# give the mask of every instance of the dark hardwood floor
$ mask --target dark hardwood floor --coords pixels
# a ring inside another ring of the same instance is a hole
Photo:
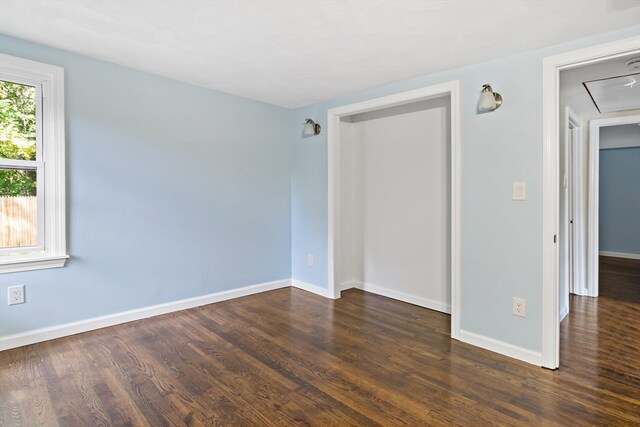
[[[449,339],[449,316],[357,290],[345,291],[341,300],[331,301],[300,290],[284,289],[135,322],[0,353],[0,426],[59,425],[63,426],[284,425],[342,426],[347,425],[564,425],[640,425],[640,261],[610,259],[602,261],[601,298],[571,297],[571,313],[561,326],[561,370],[549,371]]]

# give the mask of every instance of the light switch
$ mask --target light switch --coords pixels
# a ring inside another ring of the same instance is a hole
[[[522,201],[526,200],[526,183],[524,182],[514,182],[513,185],[513,190],[512,199],[518,201]]]

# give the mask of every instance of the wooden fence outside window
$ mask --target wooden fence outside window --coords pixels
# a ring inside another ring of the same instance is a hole
[[[29,246],[37,245],[37,197],[33,196],[26,196],[24,197],[0,197],[0,248],[5,248]]]

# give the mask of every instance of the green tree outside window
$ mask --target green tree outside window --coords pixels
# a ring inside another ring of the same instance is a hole
[[[9,159],[22,160],[36,160],[36,115],[35,92],[34,87],[4,81],[0,81],[0,157]],[[22,170],[2,169],[0,173],[0,196],[35,196],[37,187],[36,178],[36,172],[31,170]]]

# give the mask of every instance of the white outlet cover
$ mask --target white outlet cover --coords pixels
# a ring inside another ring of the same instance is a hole
[[[7,295],[8,305],[21,304],[25,302],[25,285],[16,285],[18,286],[7,287]]]
[[[518,298],[514,297],[512,303],[512,312],[513,316],[526,317],[526,300],[521,298]]]

